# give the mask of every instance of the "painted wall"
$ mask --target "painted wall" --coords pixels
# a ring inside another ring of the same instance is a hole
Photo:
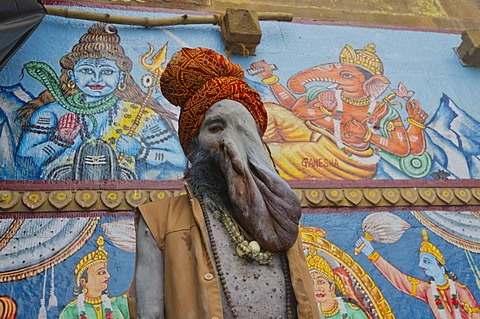
[[[119,318],[125,309],[122,295],[128,290],[133,275],[134,241],[132,212],[59,213],[37,215],[30,210],[21,216],[8,210],[8,180],[26,181],[94,179],[156,181],[181,179],[186,163],[175,133],[178,110],[164,99],[155,83],[164,62],[182,47],[207,47],[224,53],[220,30],[217,26],[181,26],[149,29],[117,25],[106,33],[118,35],[116,48],[121,46],[133,64],[130,73],[133,83],[115,66],[94,63],[75,74],[76,88],[68,71],[61,79],[65,90],[76,93],[92,73],[112,85],[113,95],[100,93],[100,103],[90,105],[96,112],[85,112],[80,101],[67,100],[44,105],[37,97],[48,87],[60,93],[61,59],[78,49],[77,42],[94,23],[47,16],[35,32],[0,73],[0,145],[0,178],[6,181],[2,186],[2,210],[0,217],[0,295],[12,298],[18,306],[18,318],[57,318],[74,298],[75,268],[80,269],[89,253],[101,253],[97,239],[104,238],[104,260],[108,262],[108,288],[114,298],[112,307]],[[480,136],[478,132],[480,89],[480,69],[462,67],[453,49],[461,43],[460,34],[431,31],[388,29],[317,24],[261,22],[263,36],[255,56],[230,58],[247,70],[245,78],[261,95],[267,106],[270,124],[265,137],[281,175],[291,182],[343,180],[390,180],[423,182],[442,179],[479,179]],[[408,275],[428,282],[428,277],[419,265],[419,248],[422,243],[422,230],[426,229],[429,241],[439,249],[448,269],[454,271],[462,284],[457,293],[474,309],[480,297],[479,257],[480,245],[478,212],[449,207],[445,212],[412,207],[412,210],[378,209],[341,212],[337,209],[306,209],[302,220],[304,240],[312,271],[328,273],[341,293],[355,300],[357,305],[346,303],[349,311],[364,312],[368,318],[434,318],[428,304],[411,296]],[[366,229],[371,233],[373,246],[390,265],[384,276],[364,254],[354,255],[355,244]],[[161,17],[170,15],[164,13],[109,11],[117,14]],[[102,87],[84,85],[83,90],[109,91]],[[403,293],[391,283],[394,279],[405,287]],[[351,130],[338,129],[348,121],[353,122]],[[346,98],[341,92],[354,93],[356,100]],[[375,233],[374,225],[382,226],[384,233]],[[11,304],[11,299],[5,298],[2,304]],[[165,55],[156,55],[163,47]]]

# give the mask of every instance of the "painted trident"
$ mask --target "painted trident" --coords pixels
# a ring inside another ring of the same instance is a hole
[[[166,60],[166,54],[168,45],[168,41],[156,54],[152,55],[154,51],[154,46],[149,43],[149,51],[139,57],[139,62],[142,67],[150,73],[145,75],[142,78],[142,85],[149,89],[148,91],[146,100],[148,100],[151,96],[155,87],[159,87],[159,81],[164,69],[163,65],[165,64]],[[147,60],[151,55],[151,63],[148,63]]]
[[[155,89],[155,87],[159,87],[160,78],[164,70],[163,66],[166,61],[166,54],[168,45],[168,41],[159,51],[152,56],[152,55],[155,50],[153,45],[148,42],[149,50],[144,54],[139,57],[139,62],[142,67],[150,73],[143,75],[142,78],[142,85],[148,89],[147,94],[144,100],[141,105],[140,109],[129,130],[127,135],[132,137],[139,124],[144,112],[143,111],[148,101],[151,97]],[[118,162],[121,162],[125,154],[120,153],[118,157]],[[149,57],[152,63],[146,62]]]

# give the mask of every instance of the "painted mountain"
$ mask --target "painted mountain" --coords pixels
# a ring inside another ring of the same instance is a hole
[[[8,87],[0,87],[0,148],[2,151],[0,154],[0,179],[6,180],[15,179],[14,164],[13,156],[20,136],[20,128],[14,124],[18,108],[20,107],[33,98],[20,84]]]
[[[456,105],[445,93],[440,100],[440,105],[433,117],[427,124],[427,128],[428,148],[434,158],[438,169],[442,169],[451,174],[451,178],[459,179],[480,178],[480,133],[478,130],[480,123],[474,119]]]
[[[432,158],[432,167],[425,179],[468,179],[480,177],[480,134],[478,130],[480,123],[469,115],[455,104],[445,93],[440,100],[439,106],[434,114],[426,124],[426,128],[427,150],[430,154]],[[381,161],[376,179],[403,179],[408,178],[399,171],[384,161]]]

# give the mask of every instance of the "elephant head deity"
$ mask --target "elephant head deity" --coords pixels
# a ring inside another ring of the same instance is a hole
[[[283,142],[283,146],[272,145],[274,157],[279,163],[283,161],[280,157],[283,152],[290,153],[289,147],[298,147],[300,161],[315,154],[315,158],[328,158],[321,143],[328,143],[324,140],[329,138],[332,148],[337,148],[338,154],[329,155],[332,161],[348,156],[342,163],[354,160],[353,166],[357,167],[358,163],[365,163],[368,179],[375,174],[376,166],[379,156],[390,154],[389,161],[396,165],[403,157],[409,161],[412,156],[421,156],[425,151],[426,145],[424,132],[427,113],[421,109],[418,100],[411,99],[414,92],[407,89],[399,83],[399,89],[382,97],[391,83],[385,75],[382,62],[376,53],[375,45],[371,43],[361,49],[354,49],[348,44],[340,51],[339,62],[332,62],[314,66],[299,72],[290,77],[284,87],[278,76],[273,74],[276,65],[261,61],[252,63],[248,74],[260,77],[263,84],[268,85],[279,103],[266,108],[275,126],[270,128],[266,141],[274,143]],[[306,172],[294,175],[304,178],[340,178],[336,175],[325,174],[313,168],[308,170],[303,167],[295,167],[295,171]],[[398,112],[393,106],[401,103],[393,101],[396,97],[403,98],[408,116],[407,120],[409,125],[406,127]],[[288,157],[285,161],[285,172],[292,170]],[[428,170],[429,165],[425,165],[426,169],[419,175],[415,173],[411,176],[423,176]],[[307,145],[313,148],[307,152]]]
[[[333,83],[335,89],[342,92],[345,97],[349,97],[355,99],[368,98],[374,100],[378,98],[387,88],[390,82],[383,74],[383,66],[381,61],[376,54],[375,45],[371,44],[367,45],[363,50],[356,50],[347,44],[340,53],[340,63],[328,63],[319,65],[300,72],[291,77],[288,82],[288,87],[292,93],[299,94],[305,93],[307,89],[306,84],[313,82],[326,82]]]

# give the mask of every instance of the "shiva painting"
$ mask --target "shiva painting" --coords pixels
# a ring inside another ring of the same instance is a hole
[[[135,241],[133,217],[129,216],[86,217],[75,217],[64,214],[58,218],[0,219],[0,229],[3,234],[0,238],[0,258],[9,262],[0,263],[0,304],[0,318],[23,319],[71,318],[80,319],[121,319],[130,318],[126,294],[133,279],[135,252]],[[29,236],[21,235],[28,229]],[[10,234],[10,240],[4,233]]]
[[[391,212],[386,211],[366,213],[336,214],[331,213],[314,215],[304,215],[302,219],[304,227],[301,231],[302,237],[319,307],[326,318],[342,318],[341,314],[348,318],[371,318],[373,313],[375,318],[428,318],[443,319],[480,318],[480,308],[478,302],[480,294],[480,272],[478,266],[479,262],[480,242],[476,231],[480,225],[479,218],[470,212],[450,211],[431,211]],[[345,224],[349,225],[349,231],[345,231]],[[321,225],[322,227],[304,225]]]
[[[163,107],[151,94],[166,57],[166,46],[156,54],[153,64],[147,63],[145,55],[141,61],[150,73],[145,81],[150,88],[145,94],[130,74],[133,62],[125,53],[117,29],[112,25],[97,23],[90,27],[66,55],[60,59],[61,75],[57,75],[50,65],[43,62],[27,62],[24,67],[28,75],[39,81],[46,89],[19,109],[18,117],[22,131],[16,155],[17,175],[25,179],[70,180],[134,180],[178,179],[186,164],[173,123],[177,116]]]

